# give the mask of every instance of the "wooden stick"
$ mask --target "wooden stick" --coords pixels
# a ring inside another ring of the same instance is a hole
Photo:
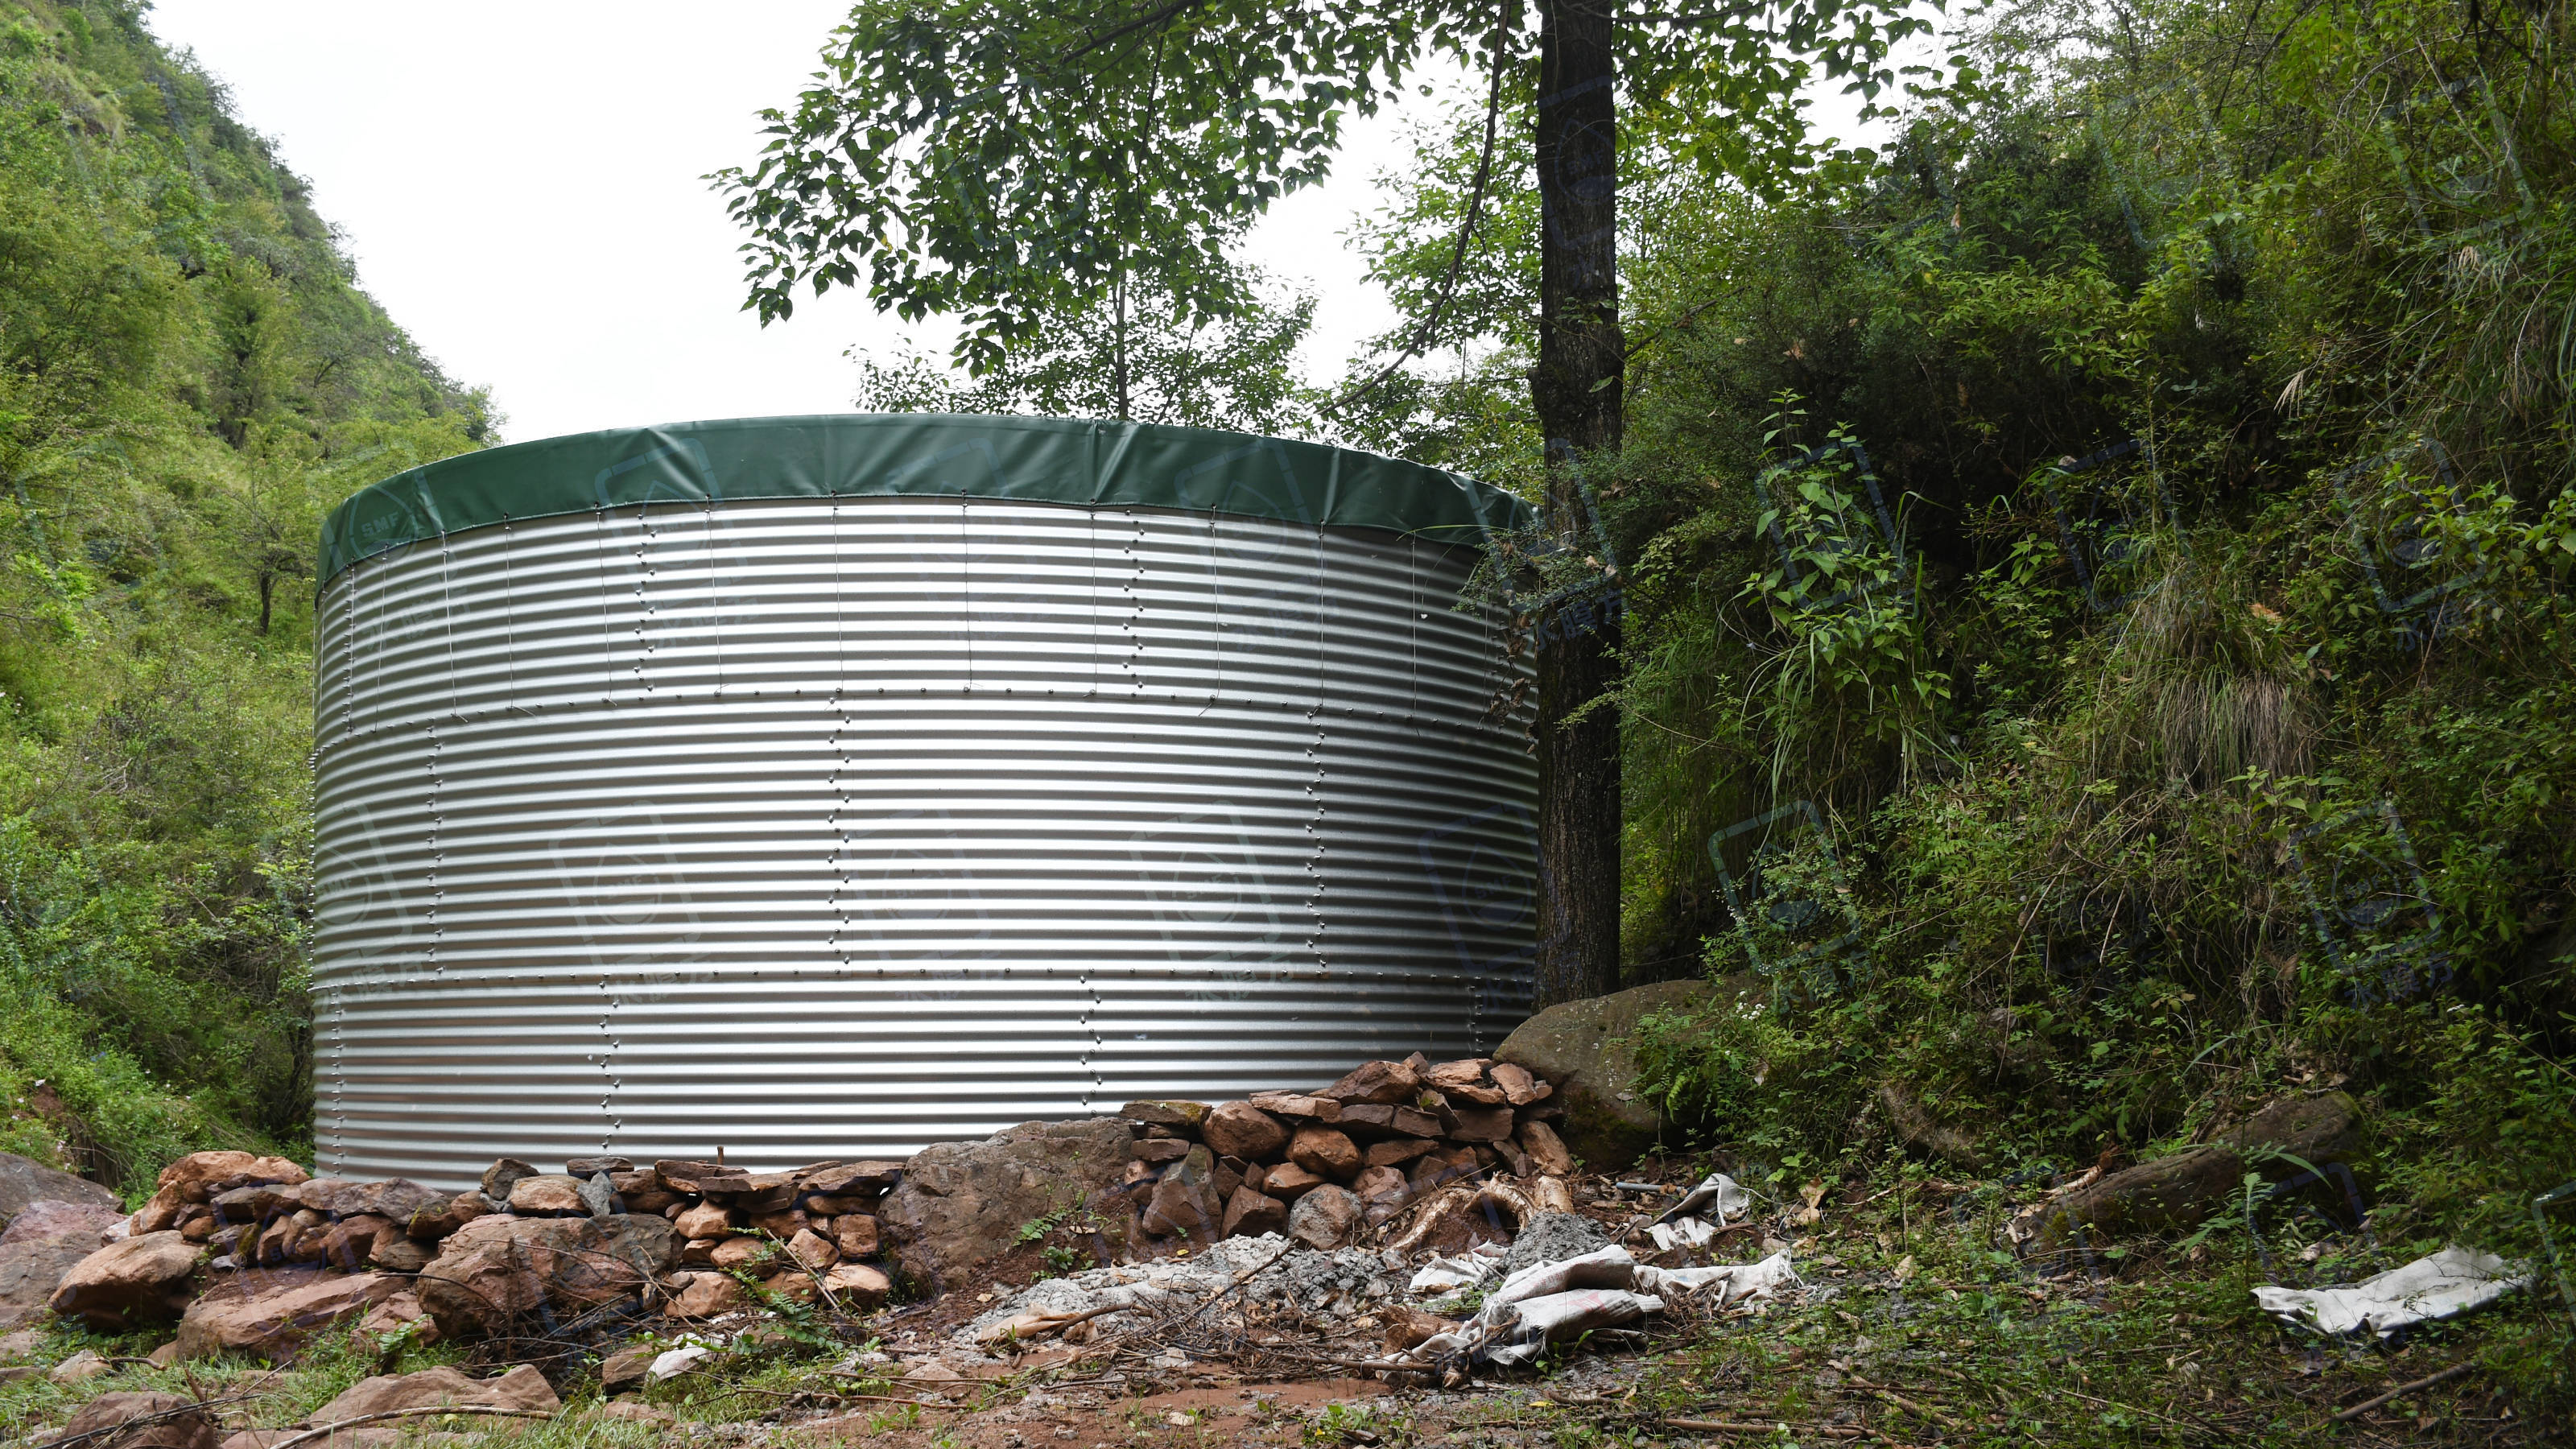
[[[1741,1433],[1771,1435],[1777,1432],[1780,1425],[1685,1418],[1667,1418],[1662,1422],[1666,1428],[1687,1432],[1716,1433]],[[1845,1427],[1817,1425],[1801,1425],[1796,1432],[1817,1434],[1835,1437],[1857,1437],[1861,1431]]]
[[[872,1402],[902,1405],[916,1408],[966,1411],[968,1406],[934,1401],[921,1401],[892,1396],[843,1393],[832,1391],[821,1395],[838,1400]]]
[[[2399,1386],[2351,1408],[2330,1416],[2329,1423],[2342,1423],[2349,1422],[2395,1399],[2423,1390],[2464,1374],[2474,1367],[2473,1362],[2463,1362],[2438,1372]]]
[[[268,1449],[292,1449],[314,1441],[326,1439],[341,1430],[383,1420],[439,1414],[474,1414],[496,1416],[535,1418],[554,1418],[551,1413],[466,1405],[440,1405],[383,1411],[350,1418],[314,1427],[271,1445]]]
[[[1951,1416],[1929,1408],[1904,1396],[1886,1389],[1873,1387],[1867,1391],[1875,1397],[1956,1432],[1969,1432],[1968,1426]]]

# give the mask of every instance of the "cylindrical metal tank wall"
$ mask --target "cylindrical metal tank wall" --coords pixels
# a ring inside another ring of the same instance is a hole
[[[522,515],[486,475],[509,448],[389,482],[409,533],[371,552],[363,498],[328,536],[317,648],[316,1146],[326,1173],[465,1182],[496,1156],[712,1156],[757,1166],[900,1153],[1028,1120],[1113,1111],[1126,1099],[1320,1083],[1371,1055],[1489,1051],[1529,1007],[1535,782],[1518,663],[1491,608],[1462,602],[1474,541],[1176,506],[1044,501],[824,483],[818,496],[760,496],[692,446],[715,433],[667,430],[608,438],[564,467],[663,449],[706,477],[700,494]],[[889,435],[896,458],[1008,423],[979,418]],[[1123,428],[1306,461],[1334,452],[1217,435]],[[733,453],[818,419],[722,425]]]

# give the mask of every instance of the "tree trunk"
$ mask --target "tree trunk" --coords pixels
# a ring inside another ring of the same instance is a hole
[[[1549,465],[1547,524],[1569,547],[1598,556],[1579,482],[1582,468],[1616,454],[1621,440],[1624,345],[1618,314],[1613,0],[1539,0],[1542,24],[1535,161],[1541,204],[1541,309],[1538,362],[1531,381]],[[1588,594],[1586,606],[1543,621],[1537,661],[1540,888],[1537,994],[1541,1005],[1614,991],[1618,986],[1621,810],[1618,723],[1606,706],[1570,728],[1565,721],[1613,683],[1618,634],[1615,610],[1601,608],[1606,587]]]
[[[268,635],[271,629],[272,605],[275,574],[263,569],[258,575],[259,611],[257,631],[262,637]]]
[[[1126,304],[1127,298],[1123,273],[1112,285],[1113,316],[1112,327],[1112,377],[1116,418],[1122,422],[1131,420],[1128,365],[1128,321]]]

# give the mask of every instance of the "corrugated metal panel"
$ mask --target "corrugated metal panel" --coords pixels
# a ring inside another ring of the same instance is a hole
[[[766,1166],[907,1151],[1022,1121],[1113,1110],[1126,1099],[1317,1083],[1372,1055],[1488,1051],[1528,1009],[1535,782],[1524,717],[1488,713],[1516,679],[1491,614],[1457,605],[1471,555],[1413,539],[1173,511],[872,498],[617,510],[484,527],[366,561],[323,595],[318,656],[317,1141],[326,1172],[464,1182],[495,1157],[710,1155]]]

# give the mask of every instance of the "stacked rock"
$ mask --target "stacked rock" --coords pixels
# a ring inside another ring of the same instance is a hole
[[[891,1161],[819,1163],[787,1173],[756,1174],[722,1164],[664,1161],[639,1171],[624,1158],[574,1158],[557,1174],[511,1158],[492,1164],[477,1188],[454,1194],[405,1179],[366,1182],[314,1177],[287,1159],[218,1151],[193,1154],[164,1168],[151,1201],[106,1236],[114,1240],[67,1273],[51,1300],[56,1310],[117,1331],[182,1315],[201,1291],[242,1269],[291,1267],[408,1276],[439,1330],[453,1336],[502,1331],[511,1315],[546,1305],[579,1307],[655,1285],[670,1317],[708,1316],[748,1305],[750,1296],[737,1271],[775,1292],[810,1300],[827,1291],[846,1306],[877,1307],[892,1291],[889,1275],[865,1261],[879,1254],[878,1201],[903,1168]]]
[[[809,1300],[824,1291],[869,1307],[883,1302],[892,1287],[888,1275],[865,1261],[877,1257],[882,1246],[877,1204],[902,1174],[903,1163],[887,1160],[818,1163],[789,1172],[751,1173],[718,1164],[665,1159],[643,1173],[620,1166],[608,1179],[632,1210],[658,1212],[670,1220],[684,1240],[668,1313],[677,1317],[704,1317],[742,1305],[748,1299],[736,1272],[750,1272],[769,1290]]]
[[[1317,1248],[1339,1247],[1360,1227],[1382,1225],[1422,1194],[1454,1179],[1497,1168],[1514,1175],[1557,1175],[1572,1171],[1571,1156],[1548,1122],[1563,1115],[1550,1084],[1513,1065],[1481,1058],[1433,1064],[1418,1054],[1400,1062],[1374,1061],[1313,1092],[1265,1092],[1211,1106],[1193,1101],[1151,1100],[1130,1103],[1123,1111],[1138,1134],[1128,1172],[1130,1189],[1143,1198],[1140,1226],[1150,1236],[1201,1241],[1278,1231]]]
[[[321,1264],[352,1271],[369,1266],[414,1273],[430,1261],[430,1251],[405,1230],[415,1213],[447,1195],[405,1178],[370,1183],[311,1176],[293,1161],[235,1151],[199,1152],[169,1165],[158,1178],[154,1197],[127,1222],[128,1237],[175,1229],[186,1242],[205,1245],[217,1268]]]

